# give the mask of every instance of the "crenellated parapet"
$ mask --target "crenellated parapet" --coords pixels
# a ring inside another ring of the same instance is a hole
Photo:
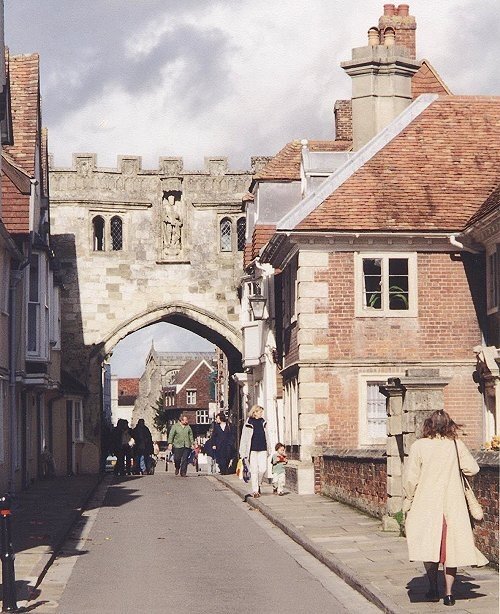
[[[248,188],[252,174],[262,166],[268,158],[256,157],[251,159],[251,168],[247,170],[229,170],[227,157],[206,157],[203,170],[185,170],[183,159],[179,157],[160,157],[158,169],[143,169],[141,156],[118,155],[116,168],[98,167],[96,153],[79,153],[73,155],[73,162],[71,168],[50,165],[50,181],[52,200],[82,197],[87,200],[116,200],[118,194],[123,202],[134,201],[142,195],[156,193],[167,190],[179,190],[192,195],[194,199],[199,195],[210,195],[211,199],[226,200],[230,198],[241,201],[241,197]]]

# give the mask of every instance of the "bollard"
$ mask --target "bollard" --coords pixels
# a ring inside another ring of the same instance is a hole
[[[11,541],[11,499],[10,495],[6,494],[0,497],[0,535],[1,539],[0,548],[0,557],[2,561],[2,586],[3,590],[2,607],[2,612],[19,612],[16,601],[15,573],[14,564],[15,555]]]

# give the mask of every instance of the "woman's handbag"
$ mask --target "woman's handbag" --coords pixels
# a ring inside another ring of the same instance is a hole
[[[251,474],[250,469],[244,458],[243,460],[243,470],[242,474],[244,483],[248,483],[249,482],[251,478]]]
[[[483,512],[482,508],[475,495],[471,487],[469,482],[461,469],[456,440],[454,440],[460,474],[464,493],[469,513],[472,519],[476,521],[481,521],[483,518]]]

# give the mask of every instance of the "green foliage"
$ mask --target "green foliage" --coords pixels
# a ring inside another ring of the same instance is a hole
[[[407,294],[404,289],[397,285],[393,285],[389,287],[389,296],[393,299],[399,299],[404,307],[406,311],[409,307],[408,298]],[[367,293],[367,306],[373,309],[381,309],[381,294],[377,292]]]
[[[163,396],[161,394],[154,406],[152,406],[155,411],[155,414],[153,418],[153,423],[155,428],[161,433],[166,434],[168,421],[167,420],[167,413],[164,404]]]
[[[404,537],[405,535],[405,515],[403,511],[398,511],[398,512],[393,515],[393,516],[398,523],[400,528],[400,536]]]

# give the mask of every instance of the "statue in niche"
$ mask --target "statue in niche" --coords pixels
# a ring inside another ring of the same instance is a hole
[[[177,191],[164,191],[162,199],[162,208],[163,218],[162,225],[163,253],[166,255],[176,255],[181,251],[182,245],[182,230],[183,222],[178,209],[178,203],[181,193]]]

